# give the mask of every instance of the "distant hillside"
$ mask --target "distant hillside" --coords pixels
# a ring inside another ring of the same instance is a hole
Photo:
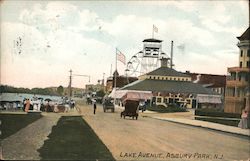
[[[58,96],[60,95],[57,91],[56,89],[50,88],[31,88],[33,89],[25,88],[19,88],[11,86],[5,85],[0,85],[0,93],[23,93],[34,94],[49,95],[54,95]]]

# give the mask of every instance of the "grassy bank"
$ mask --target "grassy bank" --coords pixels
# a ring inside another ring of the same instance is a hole
[[[1,125],[0,128],[2,133],[1,135],[1,139],[4,139],[20,130],[21,129],[25,127],[35,121],[41,118],[42,116],[40,115],[34,114],[0,114]]]
[[[235,120],[231,119],[233,120],[228,119],[218,118],[207,118],[199,117],[195,117],[195,120],[198,120],[210,122],[217,123],[225,125],[238,127],[238,125],[240,121],[241,120]]]
[[[204,108],[206,109],[196,109],[195,111],[195,115],[198,116],[202,116],[217,117],[232,118],[240,118],[241,116],[240,114],[230,113],[226,113],[222,111],[224,110],[220,109],[214,109],[210,108],[212,109]]]
[[[49,139],[45,141],[43,146],[39,150],[42,160],[114,160],[113,156],[87,123],[79,116],[62,116],[58,122],[57,125],[52,128],[52,132],[48,137]]]

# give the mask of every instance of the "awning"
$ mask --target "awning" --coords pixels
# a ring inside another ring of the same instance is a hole
[[[222,103],[221,98],[221,96],[219,95],[209,95],[201,94],[197,94],[196,100],[197,98],[198,103],[209,103],[218,104]]]
[[[123,99],[139,100],[144,100],[151,99],[153,96],[151,91],[147,91],[131,90],[117,90],[113,89],[111,93],[110,92],[109,97],[120,99],[125,100]]]
[[[152,92],[144,91],[135,91],[137,92],[133,91],[129,91],[121,98],[124,102],[124,100],[138,100],[136,101],[143,100],[147,100],[152,98],[153,97]]]
[[[109,93],[108,97],[120,99],[121,98],[126,94],[128,90],[119,90],[114,88],[110,94]]]

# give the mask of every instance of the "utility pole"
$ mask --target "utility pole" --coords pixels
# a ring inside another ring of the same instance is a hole
[[[70,72],[69,70],[70,74],[69,79],[70,77],[68,89],[69,93],[68,96],[70,100],[72,96],[72,77],[75,76],[87,77],[89,82],[90,82],[90,75],[86,75],[76,74],[72,74],[72,70],[70,68]]]
[[[104,87],[104,81],[105,73],[103,73],[103,77],[102,84]]]
[[[103,73],[103,77],[102,84],[104,93],[105,91],[105,82],[104,81],[105,77],[105,73]]]
[[[112,75],[112,65],[111,63],[110,75],[111,77]]]
[[[69,97],[71,100],[72,92],[72,88],[71,90],[72,82],[72,70],[70,69],[69,73],[70,71],[70,75],[69,79],[70,77],[69,84]]]

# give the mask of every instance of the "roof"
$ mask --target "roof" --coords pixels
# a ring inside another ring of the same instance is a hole
[[[153,71],[146,74],[147,75],[154,75],[165,76],[169,76],[184,77],[190,77],[189,75],[185,74],[182,73],[168,67],[161,67]]]
[[[216,93],[211,90],[204,87],[200,84],[190,82],[186,81],[176,81],[158,80],[153,80],[148,79],[144,80],[139,80],[127,85],[122,88],[122,90],[140,90],[156,92],[162,92],[177,93],[181,93],[200,94],[218,95]]]
[[[226,76],[224,75],[217,75],[207,74],[191,73],[186,73],[191,76],[191,80],[194,81],[196,81],[196,83],[204,85],[210,85],[207,87],[214,87],[212,88],[221,87],[225,87],[226,85]]]
[[[250,40],[250,27],[248,27],[248,28],[240,37],[236,37],[241,41],[246,40]]]
[[[143,42],[162,42],[162,40],[154,39],[155,38],[150,38],[148,39],[144,39]]]

